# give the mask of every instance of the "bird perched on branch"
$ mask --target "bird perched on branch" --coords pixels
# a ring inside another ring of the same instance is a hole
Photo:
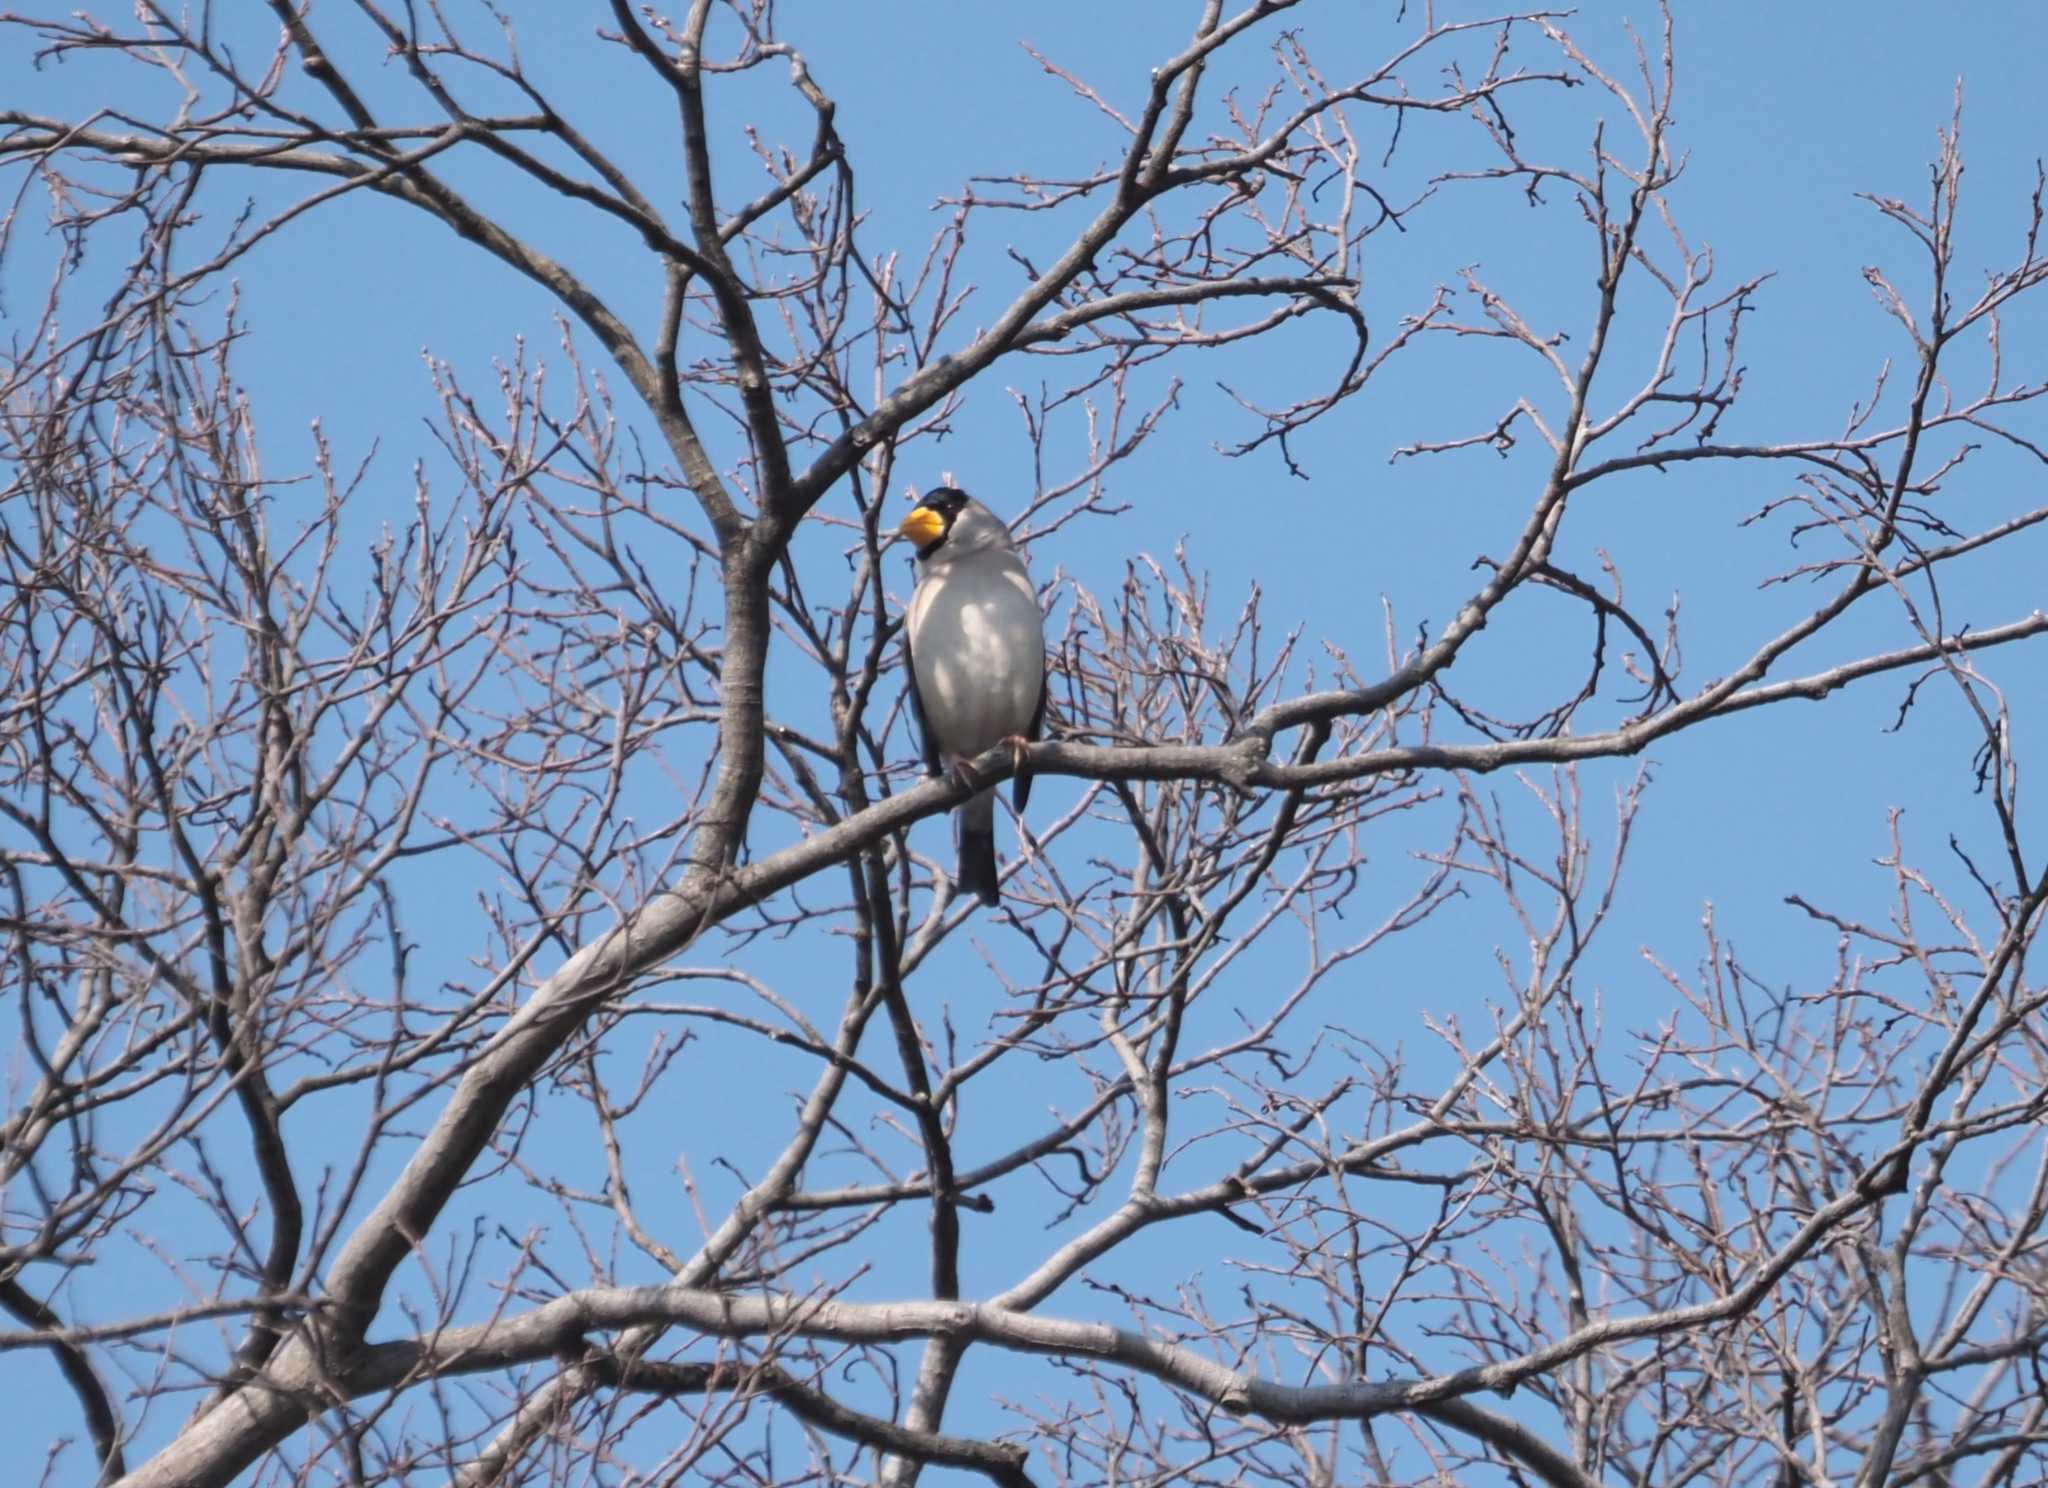
[[[919,577],[906,615],[905,636],[911,684],[908,695],[921,738],[924,762],[931,775],[947,768],[965,783],[976,784],[966,762],[1001,743],[1008,743],[1018,755],[1013,802],[1021,814],[1032,782],[1023,764],[1023,747],[1041,736],[1045,702],[1045,657],[1042,613],[1027,568],[1005,524],[984,505],[948,485],[927,493],[901,522],[898,532],[916,547]],[[999,901],[994,834],[994,788],[989,786],[959,808],[955,818],[958,887],[992,906]]]

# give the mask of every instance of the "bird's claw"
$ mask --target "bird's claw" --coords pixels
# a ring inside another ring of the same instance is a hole
[[[944,763],[944,774],[955,783],[978,790],[984,784],[973,769],[969,757],[946,756]],[[1010,751],[1013,770],[1022,770],[1026,764],[1031,741],[1021,735],[1013,734],[998,740],[998,744]]]

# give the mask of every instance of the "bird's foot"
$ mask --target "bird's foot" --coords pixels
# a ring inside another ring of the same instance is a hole
[[[1028,757],[1028,751],[1032,741],[1019,734],[1010,734],[997,742],[1011,751],[1013,770],[1023,770]]]
[[[956,783],[970,788],[979,789],[982,783],[972,769],[969,761],[963,757],[948,757],[945,763],[947,776]]]

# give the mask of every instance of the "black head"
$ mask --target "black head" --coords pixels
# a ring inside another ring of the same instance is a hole
[[[923,497],[919,504],[931,508],[939,513],[949,525],[967,505],[970,498],[963,490],[949,486],[943,486],[934,489]]]

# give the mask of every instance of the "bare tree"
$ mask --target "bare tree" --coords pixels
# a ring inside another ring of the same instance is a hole
[[[1674,215],[1670,23],[1617,76],[1552,12],[1400,15],[1382,65],[1334,77],[1288,26],[1292,0],[1212,1],[1127,111],[1110,83],[1047,55],[1049,86],[1100,112],[1118,153],[1081,176],[1006,173],[964,184],[920,253],[881,247],[829,91],[766,0],[696,0],[677,24],[613,0],[591,45],[621,94],[664,100],[679,128],[659,180],[577,124],[487,7],[269,4],[267,22],[140,1],[133,15],[6,17],[13,43],[129,81],[85,117],[0,112],[12,196],[0,246],[20,259],[42,209],[61,252],[46,302],[14,321],[0,404],[4,973],[18,1018],[0,1165],[0,1349],[69,1386],[77,1422],[45,1422],[51,1482],[799,1482],[963,1469],[1003,1482],[1445,1480],[1488,1465],[1548,1483],[2038,1483],[2048,1460],[2044,994],[2027,974],[2048,880],[2021,813],[2019,733],[1991,665],[2037,680],[2048,616],[1953,614],[1946,579],[2019,552],[2048,511],[2007,486],[1963,500],[1986,444],[2038,465],[2040,381],[2010,380],[2000,318],[2048,279],[2038,187],[2020,239],[1980,283],[1955,264],[1963,166],[1952,126],[1920,203],[1879,198],[1911,270],[1868,274],[1898,351],[1832,433],[1740,443],[1741,333],[1762,279],[1725,284]],[[1520,356],[1527,390],[1400,454],[1507,461],[1526,498],[1450,616],[1415,634],[1388,618],[1380,663],[1211,590],[1196,557],[1138,558],[1112,593],[1052,573],[1061,541],[1117,529],[1119,467],[1166,434],[1191,359],[1321,326],[1341,349],[1310,391],[1237,385],[1230,452],[1284,473],[1417,347]],[[1787,990],[1708,927],[1697,969],[1659,961],[1663,1003],[1613,1015],[1585,970],[1616,904],[1646,779],[1589,808],[1579,770],[1875,680],[1958,708],[1997,856],[1922,861],[1926,838],[1895,827],[1889,911],[1797,901],[1840,940],[1833,982]],[[964,903],[910,830],[965,798],[954,779],[918,780],[899,696],[900,569],[885,508],[1000,363],[1038,466],[1017,525],[1048,579],[1055,730],[1030,766],[1083,782],[1073,803],[1021,826],[999,914]],[[372,192],[558,304],[556,350],[509,338],[493,386],[434,361],[433,450],[400,500],[386,463],[319,443],[310,470],[269,469],[235,360],[257,327],[226,288],[241,264]],[[1760,526],[1800,540],[1768,603],[1714,620],[1745,647],[1723,676],[1687,678],[1677,608],[1644,616],[1619,573],[1573,572],[1559,538],[1594,489],[1690,467],[1774,472]],[[1359,279],[1374,236],[1417,228],[1446,200],[1584,215],[1586,303],[1555,328],[1467,269],[1405,315],[1370,324]],[[1342,989],[1401,939],[1481,900],[1507,929],[1490,1025],[1362,1017]],[[1537,710],[1462,659],[1502,607],[1544,592],[1585,617],[1539,636],[1565,683]],[[1057,238],[1006,300],[968,282],[971,235],[1022,215]],[[635,325],[630,278],[579,269],[581,236],[629,236],[662,307]],[[777,71],[806,121],[787,146],[739,121]],[[1521,112],[1570,118],[1577,154],[1538,156]],[[1909,636],[1873,650],[1871,611]]]

